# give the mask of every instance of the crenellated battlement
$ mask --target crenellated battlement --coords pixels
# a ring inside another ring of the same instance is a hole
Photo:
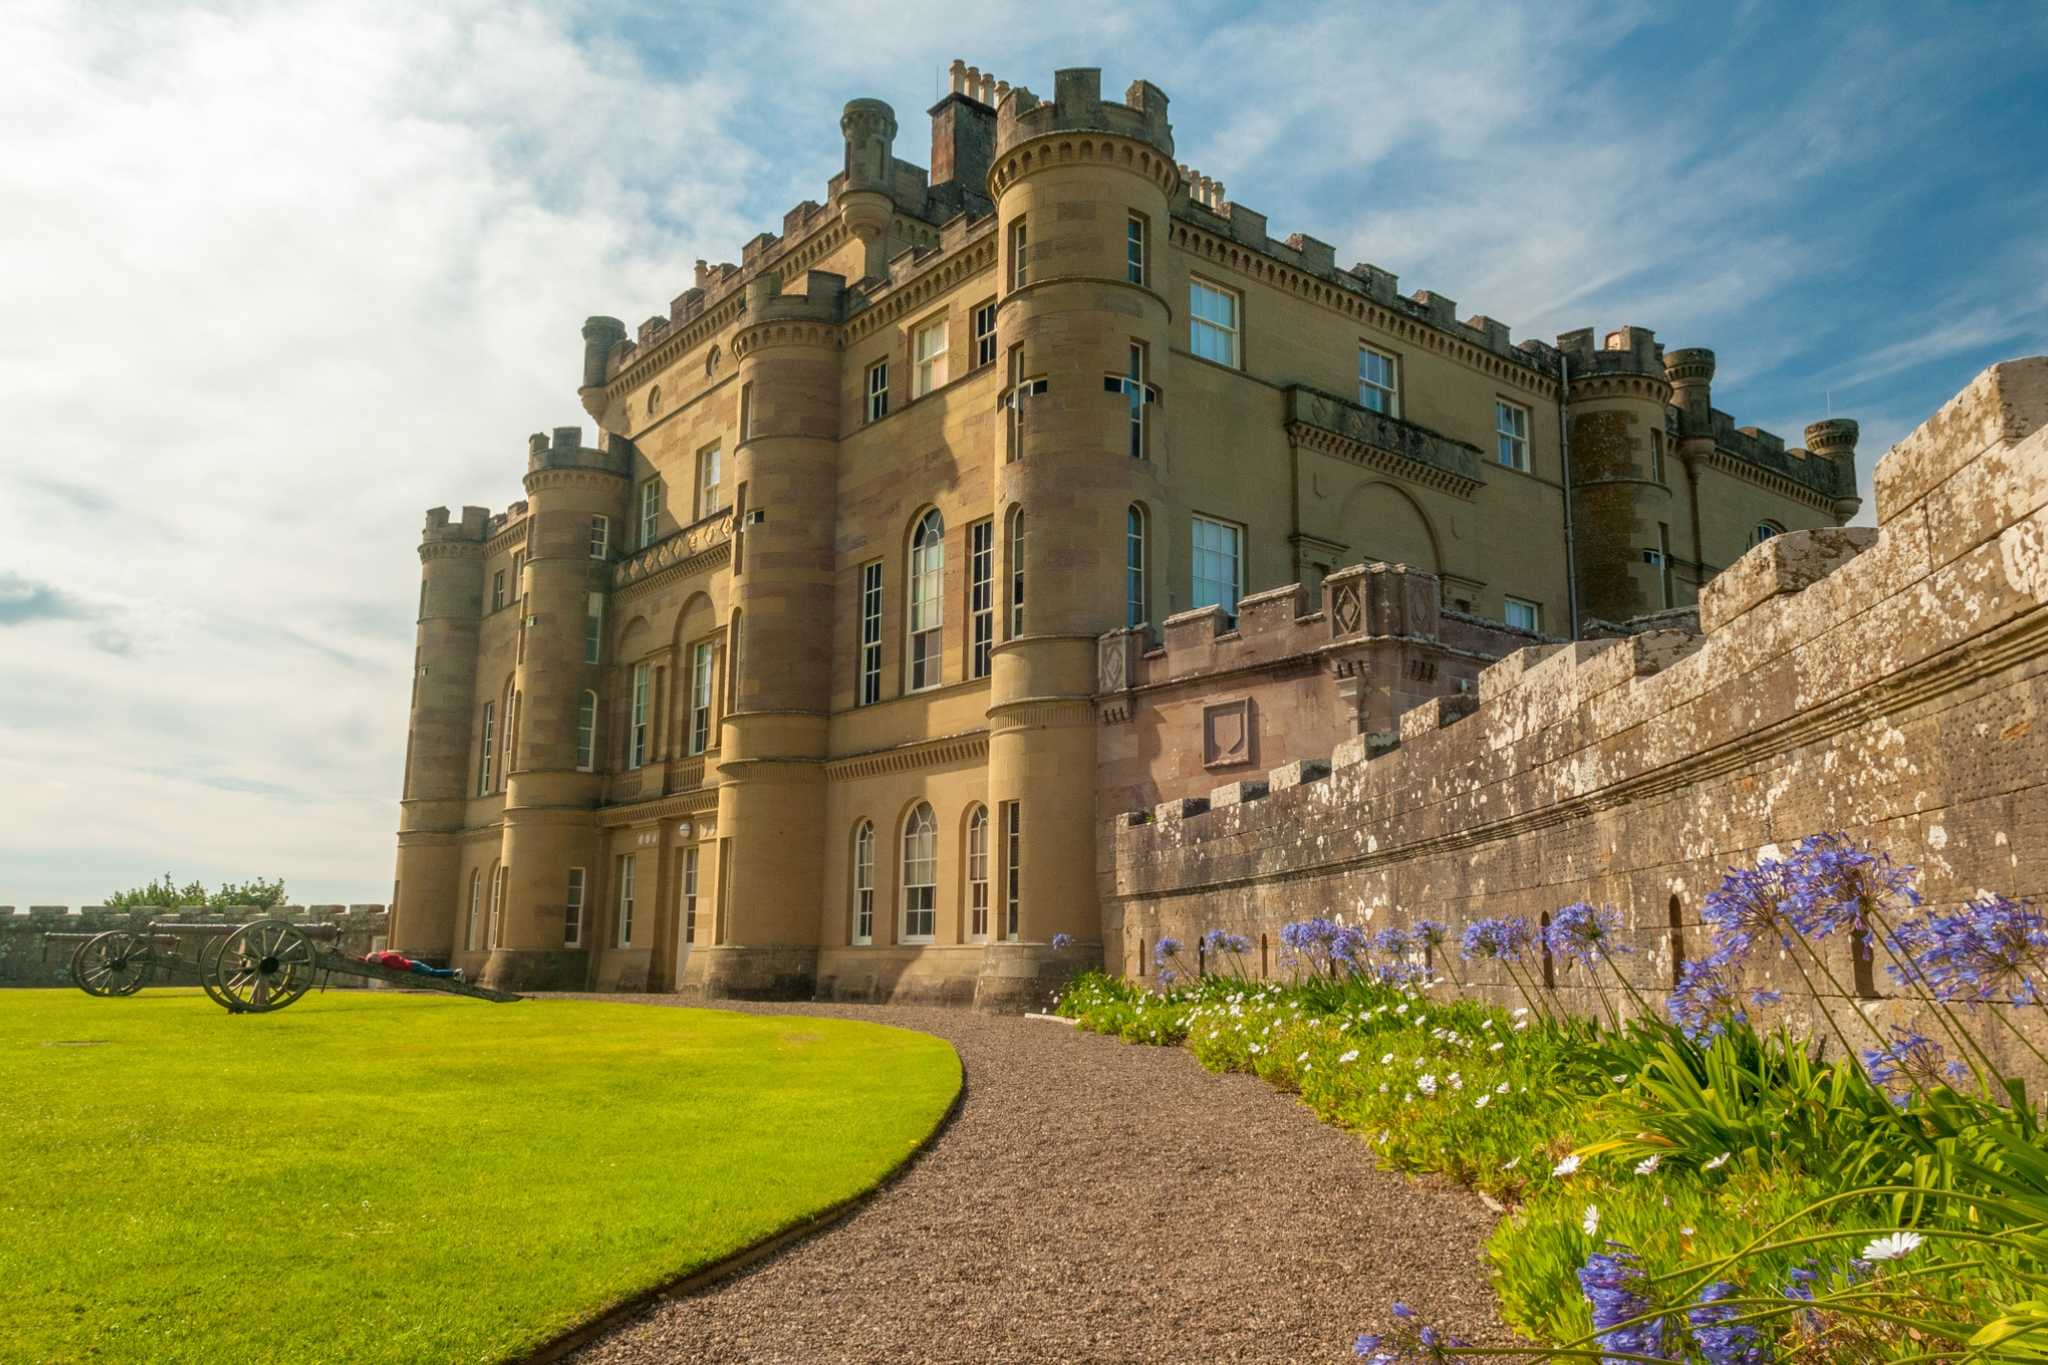
[[[2038,723],[2048,704],[2048,357],[1996,365],[1884,458],[1878,469],[1880,527],[1795,531],[1759,543],[1702,591],[1698,631],[1657,627],[1619,638],[1528,645],[1482,668],[1473,695],[1435,698],[1402,713],[1394,736],[1356,736],[1328,751],[1277,752],[1212,796],[1110,808],[1100,842],[1106,942],[1132,950],[1164,933],[1187,938],[1217,926],[1255,935],[1304,916],[1391,907],[1404,919],[1541,914],[1580,898],[1618,907],[1642,970],[1669,973],[1722,871],[1820,830],[1841,830],[1916,866],[1930,901],[1948,904],[1984,890],[2037,898],[2048,890],[2048,728]],[[1863,972],[1865,1000],[1879,1001],[1886,987]]]
[[[1013,86],[997,105],[996,154],[999,158],[1032,139],[1063,132],[1094,132],[1121,135],[1150,145],[1171,158],[1174,142],[1167,117],[1168,97],[1148,80],[1133,81],[1120,104],[1102,100],[1100,68],[1065,68],[1055,72],[1053,99],[1047,103],[1022,86]]]

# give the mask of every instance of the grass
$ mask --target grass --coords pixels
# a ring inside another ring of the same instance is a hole
[[[557,1001],[510,1004],[368,992],[318,993],[275,1015],[231,1018],[195,991],[149,990],[125,1000],[95,1000],[73,991],[0,991],[0,1284],[8,1287],[0,1358],[67,1361],[496,1360],[516,1355],[630,1295],[743,1248],[878,1183],[932,1132],[957,1094],[962,1072],[952,1047],[927,1035],[849,1021]]]

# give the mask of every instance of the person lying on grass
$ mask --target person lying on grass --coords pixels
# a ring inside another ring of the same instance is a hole
[[[390,950],[384,950],[364,955],[360,960],[392,971],[405,971],[428,976],[466,982],[466,977],[460,969],[438,968]]]

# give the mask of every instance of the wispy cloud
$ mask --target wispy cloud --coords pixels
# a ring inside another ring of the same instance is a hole
[[[899,156],[924,159],[923,117],[955,55],[1048,94],[1056,66],[1099,62],[1111,91],[1144,76],[1170,94],[1180,153],[1286,232],[1306,231],[1530,335],[1630,321],[1721,352],[1720,405],[1794,435],[1826,400],[1865,418],[1865,477],[1882,435],[1922,418],[1997,347],[2047,348],[2048,254],[2026,151],[2042,120],[2042,24],[2024,4],[1942,13],[1669,12],[1582,0],[1537,7],[1442,3],[1264,5],[1046,0],[1029,11],[909,0],[864,25],[823,0],[762,0],[737,24],[729,7],[362,0],[246,0],[136,7],[30,0],[11,9],[0,65],[0,201],[33,207],[0,220],[0,294],[0,366],[12,427],[1,448],[0,785],[16,799],[0,848],[9,899],[76,900],[172,868],[210,880],[280,874],[311,899],[382,899],[391,867],[422,508],[516,499],[524,433],[577,419],[578,324],[591,312],[644,318],[687,286],[694,258],[726,259],[839,169],[839,106],[872,94],[897,106]]]

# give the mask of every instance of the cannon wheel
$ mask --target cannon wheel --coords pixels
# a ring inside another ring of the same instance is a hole
[[[203,941],[198,953],[199,979],[202,988],[211,1000],[233,1013],[238,1008],[218,983],[219,960],[227,939],[226,934]]]
[[[313,985],[317,969],[317,950],[311,939],[292,923],[268,919],[243,926],[226,935],[212,955],[211,968],[205,974],[209,994],[233,1012],[268,1012],[284,1008],[295,1002]]]
[[[87,995],[103,998],[123,997],[135,993],[145,984],[155,963],[155,945],[149,936],[118,930],[100,933],[79,946],[73,954],[70,965],[74,981]]]

